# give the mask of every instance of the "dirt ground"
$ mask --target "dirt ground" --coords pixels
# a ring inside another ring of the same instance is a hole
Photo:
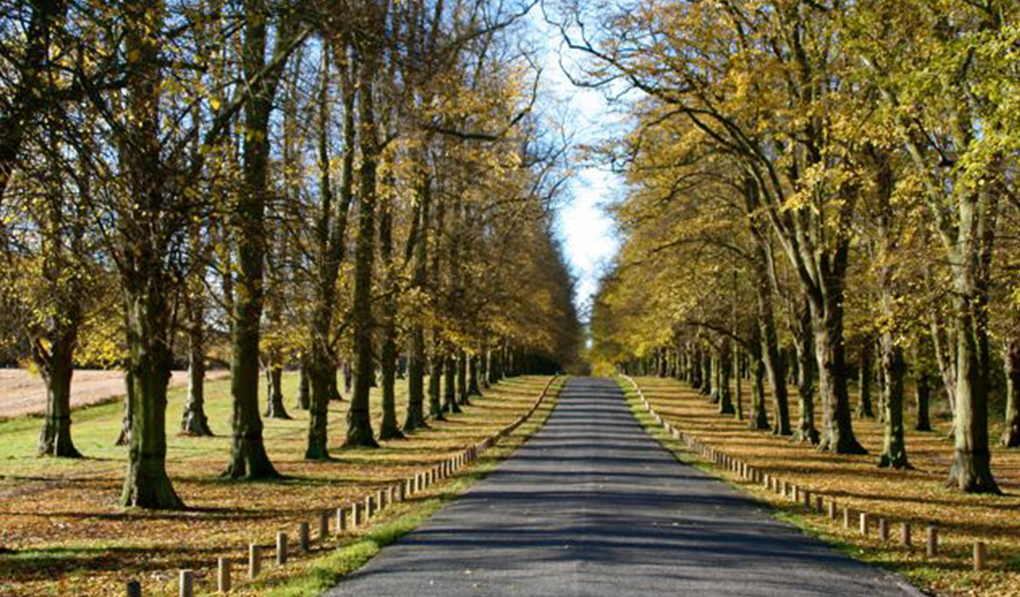
[[[28,415],[42,414],[45,410],[46,396],[45,386],[41,377],[37,374],[24,369],[0,369],[0,419],[11,418]],[[72,379],[72,390],[71,403],[73,409],[102,402],[125,394],[123,371],[95,370],[76,370]],[[185,385],[187,381],[187,371],[174,371],[170,382],[171,386]],[[223,370],[209,373],[209,379],[218,379],[228,374]]]

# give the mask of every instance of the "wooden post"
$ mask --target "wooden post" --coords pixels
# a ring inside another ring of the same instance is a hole
[[[904,548],[908,549],[912,548],[911,529],[911,524],[908,522],[904,522],[902,527],[901,534],[901,543]]]
[[[844,523],[844,527],[848,529],[851,528],[851,524],[852,512],[849,507],[843,507]]]
[[[791,493],[791,501],[798,504],[800,503],[800,487],[797,485],[793,485]]]
[[[375,512],[376,503],[373,496],[370,495],[365,497],[365,514],[364,518],[366,523],[372,518]]]
[[[226,558],[220,557],[218,560],[218,565],[217,586],[219,593],[229,593],[231,590],[231,568],[230,561]]]
[[[823,501],[823,496],[819,495],[815,495],[815,510],[820,513],[824,512]]]
[[[375,502],[378,506],[377,510],[381,510],[385,508],[389,505],[386,492],[382,489],[377,491]]]
[[[888,524],[887,520],[883,518],[878,518],[878,529],[879,537],[881,541],[888,541],[889,537],[889,531]]]
[[[308,552],[310,548],[310,526],[308,522],[301,522],[299,526],[299,547],[302,552]]]
[[[194,571],[189,569],[179,571],[179,597],[194,597]]]
[[[286,564],[288,555],[288,538],[285,532],[277,532],[276,553],[276,561],[277,565],[281,566]]]
[[[937,555],[938,547],[938,529],[933,525],[927,525],[926,542],[926,553],[929,558]]]
[[[362,504],[355,502],[352,506],[351,523],[352,527],[359,527],[362,523]]]
[[[318,535],[320,542],[325,540],[329,534],[329,526],[330,512],[327,510],[321,510],[319,518],[319,524]]]
[[[337,533],[340,534],[344,533],[346,530],[347,517],[346,516],[346,510],[341,507],[336,509],[336,523]]]
[[[811,510],[812,506],[811,492],[806,490],[803,493],[803,504],[806,509]]]
[[[861,512],[859,515],[860,533],[865,536],[867,536],[869,531],[869,520],[867,512]]]
[[[973,568],[975,572],[979,572],[985,569],[985,543],[976,540],[973,547]]]
[[[130,580],[126,582],[126,593],[127,597],[142,597],[142,590],[140,581],[136,580]]]
[[[396,501],[396,486],[391,485],[386,488],[386,493],[387,503],[391,505]]]
[[[397,497],[398,501],[403,502],[407,499],[407,487],[406,483],[401,482],[397,487]]]
[[[261,546],[254,544],[250,544],[249,549],[249,578],[254,579],[260,574],[261,568],[261,562],[262,558],[261,553]]]

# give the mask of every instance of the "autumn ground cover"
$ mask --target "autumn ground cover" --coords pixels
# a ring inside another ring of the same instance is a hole
[[[333,462],[304,461],[308,414],[288,404],[293,420],[265,420],[267,451],[283,477],[277,481],[241,483],[219,479],[229,457],[229,380],[208,382],[206,407],[215,438],[169,437],[168,472],[189,509],[178,512],[123,511],[118,504],[127,449],[112,445],[120,425],[122,401],[75,411],[75,442],[87,459],[35,459],[34,447],[40,421],[29,417],[0,422],[0,595],[122,595],[124,579],[142,578],[146,595],[173,595],[178,568],[197,568],[199,591],[212,591],[216,558],[223,556],[236,558],[235,579],[243,576],[240,564],[250,541],[270,545],[279,529],[296,536],[299,521],[313,522],[312,511],[339,507],[429,466],[491,435],[529,410],[549,377],[521,377],[504,380],[477,399],[463,413],[403,440],[386,441],[381,449],[341,450],[347,402],[330,404],[330,440]],[[386,510],[371,529],[355,529],[325,545],[320,556],[338,558],[327,566],[335,571],[356,567],[388,538],[408,529],[526,438],[551,407],[549,403],[538,415],[454,481],[437,487],[411,501]],[[300,580],[288,590],[295,574],[333,580],[313,557],[280,571],[269,565],[262,581],[239,586],[238,595],[304,594],[301,587],[318,585]],[[184,388],[171,389],[167,427],[175,428],[184,407]],[[297,376],[288,374],[284,381],[285,396],[296,395]],[[400,383],[396,399],[402,412],[406,397],[406,385]],[[373,414],[379,422],[378,397],[373,389]],[[350,547],[346,552],[332,550],[339,545]]]
[[[942,595],[1020,595],[1020,452],[994,448],[992,459],[994,471],[1004,496],[968,496],[943,485],[952,456],[953,444],[946,439],[952,422],[935,416],[932,433],[912,431],[913,415],[908,415],[907,447],[913,470],[901,471],[876,468],[883,435],[881,424],[872,420],[854,420],[856,437],[871,453],[866,456],[845,456],[818,452],[814,447],[747,428],[746,422],[718,414],[717,407],[684,383],[671,379],[644,377],[635,379],[655,411],[669,422],[703,442],[762,471],[835,498],[838,504],[890,519],[893,541],[881,542],[873,528],[867,537],[861,535],[855,520],[851,529],[844,528],[842,518],[836,521],[793,504],[716,466],[712,469],[761,500],[769,502],[784,517],[838,545],[858,557],[902,573],[919,586]],[[939,554],[931,559],[924,554],[924,527],[931,522],[940,528]],[[972,571],[972,547],[975,539],[987,542],[990,562],[986,571]],[[902,521],[912,522],[914,549],[900,548],[899,535]],[[655,434],[685,459],[690,457],[678,442],[660,431]],[[791,404],[795,404],[796,392],[791,388]]]

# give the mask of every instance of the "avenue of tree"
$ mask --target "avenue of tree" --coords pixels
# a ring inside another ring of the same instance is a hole
[[[590,56],[585,72],[574,75],[588,85],[629,89],[630,134],[601,149],[627,175],[629,193],[613,207],[624,240],[623,250],[602,282],[592,313],[593,359],[622,369],[683,378],[751,426],[843,454],[864,454],[853,430],[854,417],[881,417],[885,430],[884,449],[875,462],[882,467],[910,467],[904,425],[930,430],[932,400],[944,396],[954,422],[955,459],[947,472],[948,484],[965,492],[998,493],[988,450],[992,440],[1020,447],[1020,318],[1018,154],[1020,147],[1020,4],[1002,0],[820,0],[685,1],[641,0],[621,10],[565,5],[558,16],[570,46]],[[989,438],[990,416],[1004,412],[1002,438]],[[853,405],[848,388],[851,372],[858,378],[859,402]],[[743,410],[741,380],[751,382],[749,410]]]
[[[460,411],[491,382],[527,371],[553,371],[573,361],[582,335],[572,303],[573,283],[552,231],[551,208],[566,175],[564,142],[555,128],[534,110],[539,76],[520,24],[533,2],[468,0],[12,0],[0,10],[0,349],[35,366],[47,384],[48,402],[39,443],[40,455],[75,457],[69,398],[73,367],[81,363],[124,367],[128,377],[121,441],[129,453],[121,503],[128,507],[183,508],[166,471],[166,433],[209,434],[202,384],[210,361],[230,366],[232,446],[223,475],[234,480],[277,476],[263,444],[262,417],[288,417],[288,407],[309,410],[306,459],[329,459],[328,401],[339,399],[338,367],[351,384],[346,446],[375,446]],[[184,420],[166,422],[168,380],[175,365],[191,372]],[[280,381],[285,368],[300,369],[301,391],[295,403],[285,404]],[[394,378],[407,374],[410,394],[406,413],[395,412]],[[379,430],[369,417],[369,389],[380,386],[384,416]],[[259,409],[260,374],[269,392],[265,412]]]

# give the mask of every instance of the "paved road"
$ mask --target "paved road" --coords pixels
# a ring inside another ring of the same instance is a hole
[[[677,461],[645,433],[632,416],[618,387],[610,380],[576,378],[569,381],[545,427],[494,473],[436,514],[418,530],[383,551],[364,568],[326,594],[330,596],[352,595],[381,597],[542,596],[587,596],[632,597],[655,595],[740,596],[905,596],[891,576],[845,557],[794,528],[771,519],[766,512],[731,487]]]

